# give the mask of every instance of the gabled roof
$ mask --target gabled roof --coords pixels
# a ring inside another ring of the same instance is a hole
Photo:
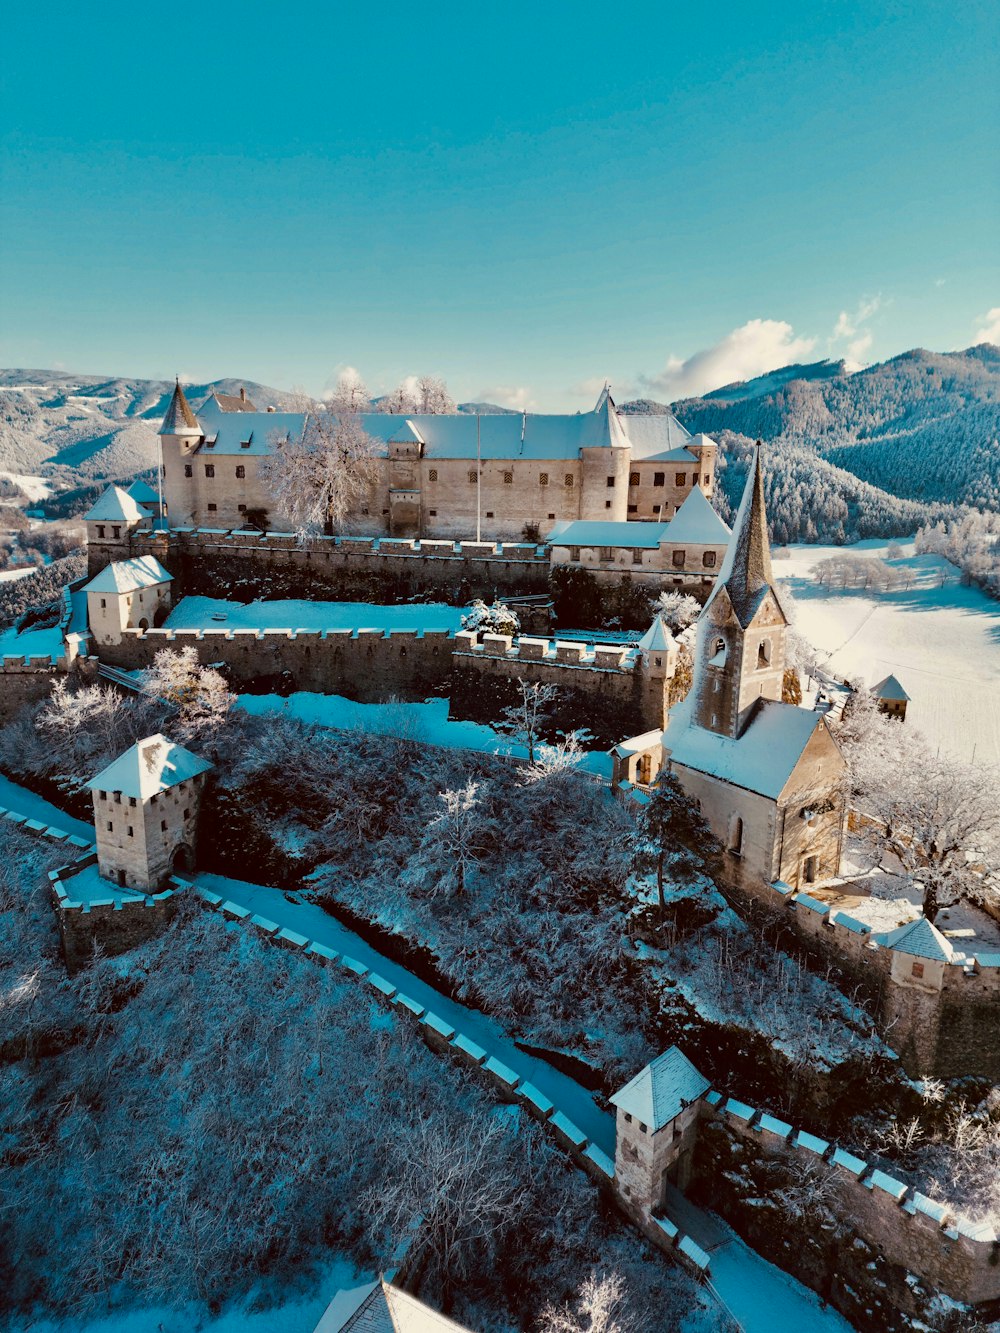
[[[915,920],[886,933],[872,935],[872,939],[880,945],[917,958],[948,962],[954,957],[955,951],[949,940],[925,917],[920,917]]]
[[[673,635],[661,616],[657,615],[650,627],[638,642],[637,647],[643,651],[667,651],[677,646]]]
[[[655,729],[636,736],[624,739],[611,748],[610,753],[623,757],[652,750],[662,743],[663,733],[661,729]]]
[[[904,702],[909,701],[910,697],[894,675],[889,675],[871,688],[871,692],[878,700]]]
[[[152,504],[159,505],[159,497],[149,484],[141,479],[137,479],[127,489],[127,494],[141,505]]]
[[[190,778],[209,770],[212,765],[181,746],[169,740],[160,733],[137,742],[86,784],[89,789],[120,793],[124,796],[144,800]]]
[[[666,540],[669,524],[662,523],[634,521],[564,520],[554,524],[545,540],[548,545],[579,547],[596,547],[657,549],[661,541]]]
[[[159,435],[188,436],[200,436],[202,431],[181,387],[178,379],[166,414],[158,432]]]
[[[712,506],[700,487],[695,486],[691,491],[669,523],[666,540],[672,542],[711,545],[723,545],[729,543],[732,531]]]
[[[84,587],[83,592],[126,593],[172,581],[172,577],[157,559],[150,554],[121,561],[111,562]]]
[[[652,1133],[659,1130],[710,1089],[711,1084],[676,1046],[672,1046],[643,1069],[628,1083],[610,1098],[612,1104],[647,1126]]]
[[[760,445],[755,450],[727,552],[711,595],[706,604],[706,610],[724,586],[727,590],[735,614],[741,626],[747,628],[774,583],[767,529]]]
[[[219,408],[224,412],[254,412],[258,410],[251,400],[245,396],[245,388],[240,395],[223,394],[213,390],[212,396],[215,400]]]
[[[380,1279],[372,1284],[337,1293],[313,1333],[468,1333],[467,1329],[444,1316],[408,1293]]]
[[[637,461],[655,461],[693,463],[696,457],[684,447],[691,441],[691,435],[671,413],[652,415],[622,415],[622,421],[632,447],[632,460]]]
[[[112,485],[97,501],[85,517],[85,521],[119,521],[127,523],[133,523],[152,516],[149,511],[141,507],[129,493],[116,485]]]
[[[672,711],[664,737],[664,746],[670,753],[670,761],[775,800],[779,798],[814,733],[821,728],[829,730],[822,714],[793,705],[771,700],[758,700],[743,734],[737,740],[700,727],[693,720],[693,689],[686,699]]]

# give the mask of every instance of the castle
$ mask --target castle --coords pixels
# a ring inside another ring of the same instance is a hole
[[[715,483],[717,444],[705,434],[691,436],[672,415],[628,416],[619,413],[606,389],[592,412],[561,415],[397,415],[367,412],[358,417],[365,433],[378,443],[377,479],[367,499],[349,519],[349,530],[403,537],[456,537],[475,532],[492,539],[515,538],[528,526],[544,537],[558,524],[578,520],[667,522],[695,489],[710,499]],[[310,414],[254,410],[246,399],[210,397],[196,415],[178,382],[160,430],[166,508],[171,526],[239,527],[251,519],[279,530],[288,519],[276,511],[260,471],[262,461],[308,429]]]

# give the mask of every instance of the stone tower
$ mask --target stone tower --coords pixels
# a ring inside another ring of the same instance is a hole
[[[88,573],[93,574],[97,572],[118,555],[127,553],[129,548],[129,534],[138,529],[148,530],[152,527],[153,515],[151,511],[137,502],[130,493],[116,485],[111,485],[97,501],[84,517],[87,533]]]
[[[588,430],[580,450],[581,472],[580,518],[584,520],[622,522],[628,519],[628,495],[631,454],[631,447],[609,390],[605,387],[592,414],[588,418]]]
[[[767,531],[760,446],[758,442],[723,566],[700,619],[694,680],[696,724],[706,729],[736,740],[743,732],[757,699],[781,700],[785,665],[788,622],[775,591]]]
[[[198,450],[204,438],[204,433],[177,379],[169,406],[159,430],[162,451],[164,498],[167,518],[174,524],[188,521],[192,509],[197,507],[193,498],[197,488],[191,484],[198,479],[191,456]]]
[[[99,873],[113,884],[154,893],[171,874],[193,871],[199,801],[210,764],[159,733],[139,741],[87,783],[93,794]]]
[[[669,710],[671,685],[677,669],[679,654],[678,645],[661,616],[657,615],[653,623],[636,645],[639,655],[636,678],[642,693],[641,713],[648,728],[661,730],[667,725]]]

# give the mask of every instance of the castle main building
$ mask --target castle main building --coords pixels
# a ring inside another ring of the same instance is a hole
[[[536,525],[542,538],[558,523],[579,520],[663,522],[672,518],[694,488],[710,499],[714,488],[717,445],[708,435],[691,436],[672,415],[632,416],[620,414],[606,390],[592,412],[562,415],[399,415],[363,413],[362,428],[380,444],[379,478],[368,501],[350,521],[351,530],[402,537],[469,537],[480,526],[483,539],[517,539],[527,524]],[[238,528],[253,518],[275,529],[285,526],[260,475],[261,460],[307,429],[308,414],[256,410],[244,399],[222,400],[212,395],[195,415],[178,384],[160,431],[163,449],[165,499],[170,526]]]

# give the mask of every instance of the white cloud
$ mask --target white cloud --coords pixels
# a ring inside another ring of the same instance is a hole
[[[944,278],[937,278],[934,283],[935,287],[939,288],[945,285],[947,280]]]
[[[864,361],[873,343],[873,334],[866,330],[848,344],[846,359],[851,369],[859,368]]]
[[[990,309],[985,315],[980,317],[983,322],[974,335],[976,344],[987,342],[1000,345],[1000,305]]]
[[[884,304],[881,293],[874,296],[862,298],[853,313],[844,310],[840,311],[831,336],[828,340],[828,349],[831,354],[840,354],[844,360],[848,371],[855,371],[863,367],[874,340],[874,334],[865,326]],[[847,341],[846,349],[837,348],[837,344]]]
[[[602,375],[587,378],[574,384],[569,391],[574,397],[596,401],[609,381],[609,377]],[[614,392],[612,388],[613,397],[618,397]]]
[[[812,352],[816,342],[815,338],[797,337],[790,323],[769,319],[753,319],[728,334],[715,346],[696,352],[685,360],[671,354],[660,374],[639,376],[643,391],[665,396],[671,400],[702,394],[726,384],[747,379],[800,361]]]
[[[523,411],[532,410],[537,404],[532,397],[530,388],[526,386],[486,386],[479,391],[475,401],[493,403],[497,405]]]

